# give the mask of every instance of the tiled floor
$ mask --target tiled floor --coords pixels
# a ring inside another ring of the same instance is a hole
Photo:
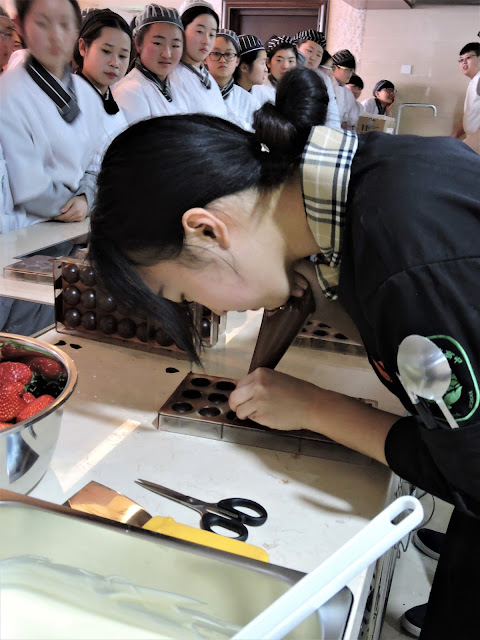
[[[410,543],[407,549],[397,561],[380,640],[411,640],[411,636],[402,631],[400,624],[400,618],[405,610],[417,605],[427,602],[430,589],[437,563],[433,560],[421,553]],[[453,507],[435,498],[435,509],[431,519],[426,526],[437,531],[445,531]],[[433,499],[431,495],[427,494],[421,500],[425,513],[425,519],[432,513]]]

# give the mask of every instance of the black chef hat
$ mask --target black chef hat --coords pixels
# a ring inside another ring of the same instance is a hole
[[[268,41],[265,46],[266,51],[269,59],[273,57],[276,52],[283,49],[293,49],[298,60],[298,50],[296,45],[294,41],[291,37],[284,35],[281,36],[272,36]]]
[[[240,55],[255,51],[266,50],[262,42],[258,37],[254,35],[245,34],[239,36],[240,50]]]
[[[297,44],[303,42],[307,41],[311,41],[319,45],[325,50],[327,44],[325,36],[322,32],[310,29],[308,30],[300,31],[295,35],[294,39]]]
[[[376,92],[381,90],[384,89],[395,89],[394,85],[391,81],[384,79],[377,82],[373,90],[373,94],[374,98],[376,96]]]
[[[356,61],[353,55],[348,49],[344,49],[337,52],[332,56],[333,61],[336,66],[342,66],[346,67],[350,69],[356,69]]]

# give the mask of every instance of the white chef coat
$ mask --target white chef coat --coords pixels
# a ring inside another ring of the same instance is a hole
[[[360,111],[354,96],[348,87],[340,85],[334,76],[332,82],[336,97],[339,116],[342,127],[348,130],[355,130],[360,113]]]
[[[334,86],[330,77],[323,69],[317,68],[316,71],[324,81],[328,93],[329,99],[325,124],[327,127],[341,129],[341,123]]]
[[[467,136],[475,134],[480,128],[480,70],[470,81],[467,89],[464,107],[463,127]]]
[[[269,84],[253,85],[251,89],[250,93],[254,99],[257,103],[257,108],[260,108],[265,102],[269,101],[275,104],[276,91],[269,81]]]
[[[114,85],[113,90],[114,99],[122,110],[129,125],[142,120],[154,117],[187,113],[191,111],[188,98],[182,90],[171,81],[172,102],[168,102],[154,82],[148,79],[140,70],[133,68],[124,78]]]
[[[0,145],[0,234],[7,230],[6,220],[7,216],[11,216],[13,213],[13,204],[10,187],[7,168],[3,153],[2,147]]]
[[[227,119],[247,130],[252,131],[253,115],[254,111],[258,108],[257,102],[252,98],[251,94],[238,85],[234,84],[232,89],[227,97],[224,101],[227,112]]]
[[[372,97],[365,100],[361,103],[363,107],[365,112],[368,113],[376,115],[380,113],[379,112],[377,104],[375,98]]]
[[[228,117],[225,104],[219,88],[213,77],[209,74],[211,85],[209,90],[205,87],[195,73],[189,70],[186,66],[179,64],[170,76],[171,84],[180,89],[187,97],[189,103],[189,107],[187,113],[199,113],[208,114],[224,118]]]
[[[7,166],[14,206],[12,215],[5,216],[5,231],[25,227],[59,215],[61,207],[74,195],[84,194],[91,209],[95,192],[99,153],[105,146],[108,134],[105,128],[104,110],[98,97],[83,79],[74,75],[72,81],[80,112],[73,122],[68,123],[61,117],[55,104],[31,78],[22,64],[8,70],[0,80],[0,140]]]

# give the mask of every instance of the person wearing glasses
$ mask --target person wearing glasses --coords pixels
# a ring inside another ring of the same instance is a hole
[[[332,57],[333,63],[333,73],[332,82],[334,87],[341,125],[344,130],[355,130],[361,110],[358,105],[352,93],[346,86],[355,73],[356,61],[352,53],[348,49],[337,51]]]
[[[219,28],[213,49],[206,60],[209,71],[220,88],[227,112],[227,119],[248,130],[252,130],[253,113],[257,107],[256,101],[252,98],[251,94],[234,82],[234,73],[240,62],[240,56],[241,48],[239,38],[233,30]]]
[[[362,104],[366,113],[377,115],[383,115],[390,116],[392,107],[394,105],[396,93],[394,85],[391,81],[384,79],[377,82],[373,90],[373,97],[362,101]]]
[[[480,154],[480,43],[476,42],[472,42],[465,45],[461,50],[459,56],[459,64],[462,72],[470,81],[467,90],[465,99],[463,120],[452,133],[453,137],[459,138],[466,134],[465,143]]]
[[[7,65],[9,59],[14,49],[14,36],[15,32],[14,25],[7,12],[0,6],[0,74],[4,71]]]

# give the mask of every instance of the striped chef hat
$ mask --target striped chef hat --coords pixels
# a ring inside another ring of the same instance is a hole
[[[284,36],[274,36],[266,43],[265,48],[269,57],[272,57],[276,51],[283,49],[293,48],[297,56],[297,49],[296,45],[294,41],[291,37],[283,35]]]
[[[261,40],[257,36],[253,35],[240,35],[238,39],[239,39],[240,49],[240,55],[255,51],[266,50]]]
[[[322,47],[322,49],[326,49],[326,45],[327,45],[325,36],[322,32],[310,29],[308,30],[304,30],[299,32],[295,35],[294,39],[296,43],[303,41],[310,41],[314,42]]]
[[[205,7],[216,13],[216,12],[212,4],[211,4],[206,0],[185,0],[181,6],[180,5],[179,11],[180,17],[188,10],[197,7]]]
[[[184,29],[180,16],[176,9],[163,7],[156,4],[147,4],[142,11],[135,19],[135,25],[133,29],[133,36],[136,36],[141,28],[145,26],[159,22],[160,23],[168,23],[176,25],[183,31]]]
[[[342,66],[346,67],[350,69],[356,69],[356,61],[353,55],[348,49],[344,49],[337,52],[332,56],[333,61],[336,66]]]
[[[217,30],[217,37],[222,37],[226,38],[231,41],[239,55],[241,50],[239,39],[237,35],[233,30],[221,28]]]

